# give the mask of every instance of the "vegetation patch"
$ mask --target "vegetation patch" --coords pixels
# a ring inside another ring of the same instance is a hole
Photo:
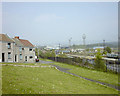
[[[70,72],[81,76],[84,77],[98,81],[99,81],[110,84],[118,86],[118,74],[109,73],[96,70],[92,69],[90,69],[82,67],[71,65],[63,63],[62,63],[55,62],[51,64],[56,65],[57,65],[61,67],[70,69],[72,70],[67,70]]]
[[[81,78],[70,75],[57,70],[54,68],[39,68],[41,67],[35,68],[21,67],[7,66],[3,66],[2,71],[2,90],[3,94],[117,94],[118,92],[118,91],[112,88],[110,88],[106,86],[101,85],[94,82],[88,81]]]

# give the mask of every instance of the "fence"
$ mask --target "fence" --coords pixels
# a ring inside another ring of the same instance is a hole
[[[94,69],[94,59],[92,63],[89,62],[92,62],[87,59],[80,58],[78,57],[70,58],[56,57],[48,57],[48,59],[58,62],[65,63],[72,65],[80,66],[85,67],[92,69]],[[118,73],[120,69],[119,70],[120,66],[120,65],[116,64],[105,64],[106,66],[106,72],[111,71],[117,73]]]
[[[93,66],[88,62],[87,61],[87,60],[76,57],[72,58],[68,58],[56,57],[48,57],[48,59],[58,62],[65,63],[72,65],[80,66],[89,68],[93,69]]]

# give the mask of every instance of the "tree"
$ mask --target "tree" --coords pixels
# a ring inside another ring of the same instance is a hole
[[[111,53],[111,48],[109,47],[105,47],[105,51],[107,51],[107,53]]]
[[[55,50],[52,50],[51,55],[51,57],[55,57],[56,53],[55,55]]]
[[[102,53],[101,55],[99,48],[97,53],[96,53],[95,66],[94,65],[95,69],[105,71],[106,69],[106,67],[103,60],[102,59]]]
[[[103,54],[107,55],[107,50],[106,52],[104,49]]]
[[[89,49],[89,48],[85,50],[87,51],[91,50]]]

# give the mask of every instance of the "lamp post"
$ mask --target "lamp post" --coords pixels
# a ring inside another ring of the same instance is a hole
[[[38,55],[37,57],[39,58],[39,50],[37,44],[36,47],[37,51],[36,49],[36,55]]]

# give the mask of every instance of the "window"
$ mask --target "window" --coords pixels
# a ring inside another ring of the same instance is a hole
[[[23,48],[19,47],[19,51],[22,51],[22,49]]]
[[[20,54],[20,60],[22,60],[22,54]]]
[[[11,49],[11,43],[8,43],[8,49]]]
[[[32,56],[28,57],[31,59],[34,57]]]
[[[32,51],[32,48],[30,48],[29,51]]]
[[[11,52],[8,52],[8,59],[11,59]]]
[[[25,61],[27,61],[27,56],[25,56]]]

